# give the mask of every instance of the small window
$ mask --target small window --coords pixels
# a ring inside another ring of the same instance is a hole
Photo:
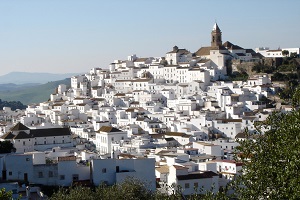
[[[49,177],[53,177],[53,171],[49,171],[48,177],[49,175]]]
[[[26,158],[26,161],[30,161],[30,158]]]
[[[60,180],[65,180],[65,175],[60,175]]]
[[[195,182],[194,184],[194,188],[198,188],[198,182]]]
[[[78,181],[79,179],[79,175],[78,174],[74,174],[72,175],[73,181]]]
[[[12,172],[10,170],[9,175],[10,176],[12,176]]]
[[[103,168],[102,171],[102,173],[106,173],[106,168]]]
[[[43,178],[43,172],[38,172],[38,178]]]
[[[190,187],[189,183],[185,183],[185,187],[186,189]]]
[[[220,178],[222,178],[222,174],[220,172],[219,177]]]

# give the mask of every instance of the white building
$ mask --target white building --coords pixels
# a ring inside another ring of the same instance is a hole
[[[111,153],[118,149],[113,149],[113,143],[120,143],[121,140],[123,140],[127,138],[127,132],[125,132],[111,126],[102,126],[96,133],[96,147],[100,154],[104,155],[106,154],[110,156],[111,156]]]
[[[105,184],[110,185],[116,184],[122,182],[128,178],[132,178],[137,179],[144,183],[148,189],[154,191],[156,190],[155,169],[155,159],[95,159],[91,161],[91,176],[94,184],[97,185]]]
[[[36,150],[43,150],[50,149],[56,146],[69,147],[73,146],[73,143],[70,130],[67,128],[59,128],[37,129],[30,129],[22,124],[18,123],[13,127],[11,128],[9,132],[2,136],[1,139],[11,141],[16,149],[16,152],[19,153],[30,152]]]

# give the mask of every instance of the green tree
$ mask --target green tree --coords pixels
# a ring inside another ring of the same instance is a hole
[[[287,57],[289,55],[289,51],[287,50],[283,50],[282,53],[283,56]]]
[[[124,199],[125,200],[129,199],[133,200],[148,199],[150,200],[155,198],[156,193],[150,191],[144,183],[135,179],[129,178],[122,183],[113,185],[114,186],[101,185],[93,190],[91,188],[79,186],[74,186],[76,187],[65,189],[67,188],[61,188],[58,192],[53,194],[50,199],[53,200],[80,200],[84,199],[89,200],[96,200],[100,199],[105,200],[120,199],[120,200]]]
[[[291,58],[295,58],[298,57],[297,53],[296,52],[292,52],[290,55]]]
[[[243,174],[237,177],[236,181],[232,182],[232,186],[235,190],[235,194],[238,199],[300,199],[300,180],[299,171],[300,161],[299,157],[300,151],[300,110],[295,110],[286,114],[280,113],[275,113],[268,117],[266,121],[260,124],[257,128],[260,133],[255,139],[251,139],[250,134],[248,140],[240,141],[240,146],[238,147],[239,155],[244,155],[238,159],[243,163],[242,173]],[[268,130],[263,132],[263,130]]]
[[[10,153],[15,151],[16,150],[13,145],[10,141],[0,141],[0,154],[3,153]]]
[[[0,109],[3,109],[3,107],[9,107],[13,110],[20,109],[25,109],[28,107],[24,105],[19,101],[2,101],[0,98]]]
[[[0,191],[0,199],[3,200],[11,200],[12,198],[12,191],[6,191],[5,188],[2,188]]]
[[[300,106],[300,86],[298,85],[297,89],[296,87],[294,94],[293,92],[292,101],[292,105],[293,107],[297,107]]]
[[[220,192],[215,194],[210,191],[203,191],[204,194],[194,194],[183,198],[183,196],[180,189],[175,191],[175,193],[171,195],[164,194],[157,191],[155,192],[149,190],[146,184],[136,179],[129,178],[122,183],[111,186],[101,185],[93,189],[86,187],[79,186],[66,189],[67,188],[62,188],[51,196],[50,200],[79,200],[83,199],[92,200],[99,200],[97,199],[106,200],[112,200],[116,199],[121,200],[157,200],[180,200],[184,199],[189,200],[194,200],[198,199],[205,200],[226,200],[230,199],[225,195],[225,192]]]

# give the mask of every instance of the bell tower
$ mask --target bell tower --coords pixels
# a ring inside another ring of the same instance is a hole
[[[217,24],[218,23],[215,23],[212,30],[211,35],[211,46],[214,47],[218,47],[222,45],[222,33],[220,29]]]

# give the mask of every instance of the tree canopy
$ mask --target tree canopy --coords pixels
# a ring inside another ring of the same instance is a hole
[[[0,191],[0,199],[3,200],[11,200],[12,198],[12,191],[6,191],[5,188],[1,188]]]
[[[282,53],[283,56],[288,56],[289,55],[289,51],[287,50],[283,50]]]
[[[182,194],[179,190],[174,193],[175,194],[169,195],[157,191],[153,192],[148,189],[146,184],[136,179],[128,178],[122,183],[111,186],[102,185],[95,188],[81,187],[83,186],[76,186],[68,189],[64,188],[60,188],[59,191],[55,193],[51,196],[50,200],[79,200],[83,199],[90,200],[99,200],[97,199],[106,200],[110,200],[114,199],[123,200],[145,200],[143,199],[152,200],[182,200],[183,198]],[[222,192],[217,193],[219,194],[215,194],[210,191],[207,191],[202,194],[194,194],[190,196],[185,197],[186,200],[194,200],[198,199],[207,200],[225,200],[230,199]]]
[[[248,140],[241,141],[238,150],[243,156],[241,157],[243,164],[242,175],[239,176],[233,184],[235,190],[235,194],[238,199],[300,199],[300,180],[299,171],[300,161],[299,157],[300,151],[300,111],[294,111],[287,113],[275,113],[269,117],[266,121],[260,124],[257,128],[261,133],[254,139],[249,136]],[[263,134],[263,130],[267,130]]]
[[[3,107],[9,107],[13,110],[20,109],[26,109],[27,107],[28,106],[24,105],[19,101],[2,101],[0,98],[0,109],[3,109]]]
[[[15,149],[13,144],[9,141],[0,141],[0,154],[5,153],[10,153],[15,151],[17,149]]]

